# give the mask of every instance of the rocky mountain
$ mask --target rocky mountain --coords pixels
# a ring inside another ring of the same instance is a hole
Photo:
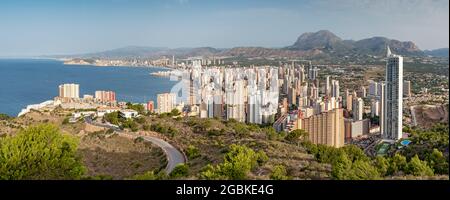
[[[344,40],[327,30],[319,30],[321,31],[304,33],[298,37],[293,45],[282,48],[246,47],[238,47],[227,49],[218,49],[210,47],[186,48],[178,48],[172,49],[164,47],[146,47],[132,46],[96,53],[70,56],[73,57],[88,58],[92,57],[107,58],[159,58],[163,56],[189,57],[204,56],[246,57],[251,58],[261,57],[265,58],[284,57],[310,57],[308,58],[321,57],[332,58],[347,56],[384,56],[386,47],[388,44],[394,53],[405,56],[418,56],[433,55],[448,56],[448,48],[443,50],[429,51],[424,52],[419,49],[416,44],[410,41],[400,41],[383,37],[374,37],[356,41],[352,40]]]
[[[314,50],[320,50],[325,52],[342,51],[347,51],[352,49],[351,45],[344,41],[333,33],[327,30],[323,30],[313,33],[310,32],[302,34],[292,46],[286,47],[286,49],[307,51]]]
[[[449,55],[449,48],[439,48],[441,49],[429,50],[425,50],[424,53],[429,56],[438,57],[447,57],[448,59]]]
[[[412,55],[423,55],[423,53],[414,43],[409,41],[403,42],[396,40],[389,39],[384,37],[374,37],[360,40],[356,41],[350,40],[343,40],[331,32],[327,30],[323,30],[313,33],[305,33],[300,36],[295,43],[291,46],[286,47],[286,49],[295,50],[304,50],[304,51],[317,49],[322,51],[326,54],[336,55],[340,55],[352,53],[374,55],[379,56],[385,54],[385,50],[387,45],[389,45],[392,51],[398,54],[407,56]]]
[[[384,37],[371,37],[373,38],[363,39],[352,43],[354,48],[357,52],[362,53],[376,55],[381,55],[385,54],[386,46],[389,45],[390,49],[397,54],[402,55],[408,56],[413,55],[423,55],[423,52],[413,42],[409,41],[403,42],[396,40],[389,39]]]

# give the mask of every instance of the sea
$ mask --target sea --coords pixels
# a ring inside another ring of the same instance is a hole
[[[51,100],[58,95],[58,85],[66,83],[75,83],[80,85],[80,98],[85,94],[94,95],[96,90],[111,90],[116,92],[116,100],[137,103],[145,103],[151,100],[156,101],[157,94],[171,91],[172,87],[178,83],[178,82],[167,77],[156,76],[150,75],[150,73],[160,71],[166,71],[169,69],[158,67],[131,67],[123,66],[119,67],[113,66],[104,67],[85,65],[64,65],[63,61],[46,59],[0,59],[0,113],[6,114],[12,116],[16,116],[22,109],[31,104],[38,104],[47,100]]]

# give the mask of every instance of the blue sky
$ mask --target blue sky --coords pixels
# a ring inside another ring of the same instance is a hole
[[[83,53],[100,51],[132,45],[166,47],[193,47],[208,46],[222,48],[246,46],[280,47],[291,45],[300,34],[325,29],[330,30],[342,38],[356,40],[374,36],[383,36],[396,39],[413,41],[422,49],[431,49],[449,46],[449,0],[295,0],[158,0],[0,0],[0,56],[26,56],[31,55]]]

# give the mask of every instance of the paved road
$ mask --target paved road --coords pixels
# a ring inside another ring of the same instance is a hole
[[[186,161],[184,155],[176,148],[167,142],[159,138],[158,138],[151,136],[143,136],[133,133],[125,133],[126,134],[133,135],[138,137],[142,137],[143,139],[152,143],[158,146],[163,150],[168,160],[168,162],[165,170],[168,175],[174,169],[176,165],[187,162]],[[85,117],[85,122],[92,125],[112,129],[116,131],[120,134],[120,133],[124,133],[121,129],[114,125],[94,122],[90,117]]]
[[[149,136],[141,136],[144,140],[149,141],[163,149],[167,157],[168,161],[168,163],[165,169],[165,171],[169,174],[174,169],[176,165],[187,162],[185,160],[185,159],[184,155],[177,149],[173,146],[167,142],[161,139],[155,137]]]

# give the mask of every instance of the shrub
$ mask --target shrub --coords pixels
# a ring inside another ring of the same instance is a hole
[[[37,126],[33,126],[20,131],[16,136],[10,136],[0,139],[0,179],[77,179],[81,178],[85,171],[85,169],[80,158],[77,154],[77,148],[78,142],[75,137],[64,135],[60,132],[58,128],[53,125],[47,124]]]
[[[209,165],[203,170],[200,177],[204,179],[226,179],[239,180],[246,179],[249,172],[258,165],[258,161],[259,155],[249,148],[244,145],[239,145],[234,144],[230,145],[228,153],[224,157],[224,162],[219,164],[215,166]]]
[[[190,144],[186,150],[186,154],[188,158],[188,159],[192,160],[190,159],[194,159],[201,156],[200,155],[198,148],[194,147],[196,146],[191,145]]]
[[[270,177],[271,179],[276,180],[286,180],[288,179],[287,172],[284,166],[282,165],[276,165],[273,169],[271,174]]]
[[[173,170],[170,174],[171,179],[172,178],[176,178],[183,177],[188,175],[189,167],[185,164],[178,164]]]

